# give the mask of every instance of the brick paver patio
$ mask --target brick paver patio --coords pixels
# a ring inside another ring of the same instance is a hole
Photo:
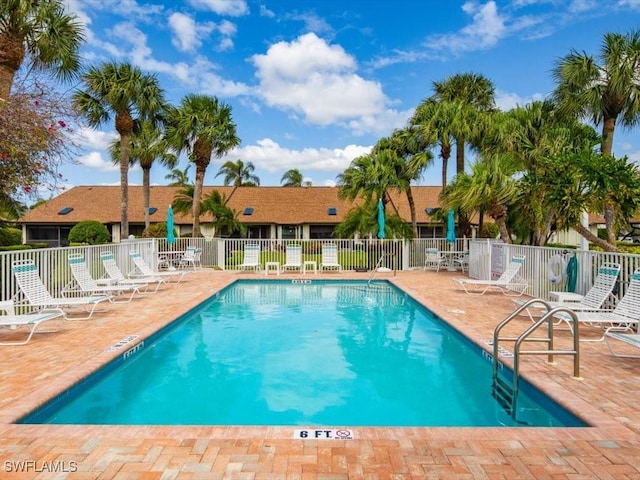
[[[522,372],[535,385],[578,414],[592,427],[584,428],[354,428],[355,440],[293,440],[294,427],[128,426],[21,425],[11,423],[121,353],[106,350],[129,334],[144,338],[237,278],[256,277],[256,273],[241,274],[207,270],[192,274],[180,284],[128,304],[115,305],[90,321],[65,322],[62,332],[36,335],[27,346],[0,347],[0,479],[109,479],[126,480],[149,479],[327,479],[515,479],[640,479],[640,360],[614,358],[602,342],[581,343],[582,379],[573,379],[571,358],[558,356],[555,365],[546,365],[544,356],[523,357]],[[494,325],[514,309],[512,300],[502,295],[490,293],[476,298],[457,290],[451,278],[460,273],[411,271],[376,275],[389,279],[481,346],[491,337]],[[368,279],[368,273],[343,273],[331,277]],[[559,332],[557,346],[569,345],[569,333]],[[581,335],[596,338],[599,333],[585,328]],[[0,329],[0,339],[7,339],[15,333]],[[524,316],[514,327],[528,324]],[[299,272],[278,277],[300,277]]]

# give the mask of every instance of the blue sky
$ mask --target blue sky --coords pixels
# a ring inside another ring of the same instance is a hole
[[[222,177],[214,176],[224,160],[253,162],[262,185],[279,185],[283,173],[295,167],[316,186],[331,185],[354,157],[367,153],[377,140],[404,126],[416,106],[432,93],[432,83],[458,73],[471,72],[484,75],[495,83],[497,105],[504,110],[547,96],[554,88],[550,72],[557,60],[574,49],[596,55],[606,32],[627,32],[640,26],[640,0],[514,0],[510,1],[414,0],[67,0],[68,9],[77,14],[86,27],[87,42],[82,53],[89,65],[108,60],[131,62],[146,72],[156,74],[170,102],[176,105],[185,93],[211,94],[231,106],[241,145],[222,159],[213,159],[204,182],[208,185],[222,185]],[[77,164],[62,167],[67,185],[119,185],[119,173],[108,157],[106,146],[116,136],[111,123],[98,130],[78,129],[81,149]],[[640,131],[617,130],[613,153],[640,162]],[[439,185],[439,164],[428,170],[420,184]],[[152,167],[152,184],[164,185],[167,170],[159,165]],[[128,178],[131,185],[141,184],[141,169],[133,167]],[[188,165],[182,158],[179,169]]]

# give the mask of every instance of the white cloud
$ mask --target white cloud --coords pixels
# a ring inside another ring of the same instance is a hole
[[[496,88],[495,97],[495,103],[498,108],[503,111],[507,111],[519,106],[523,106],[534,101],[541,101],[545,98],[543,94],[539,93],[535,93],[528,97],[523,97],[518,94],[511,92],[507,92],[497,89]]]
[[[97,170],[101,172],[108,172],[119,171],[119,165],[115,164],[110,160],[106,160],[103,156],[101,152],[93,151],[89,153],[78,158],[78,163],[88,168]]]
[[[572,0],[568,10],[571,13],[582,13],[591,10],[598,7],[598,2],[595,0]]]
[[[96,130],[92,128],[82,127],[75,132],[73,140],[80,148],[88,150],[102,150],[106,151],[115,140],[119,138],[117,133],[113,132],[107,132]]]
[[[181,51],[192,51],[202,43],[197,39],[194,19],[188,15],[181,13],[173,13],[169,18],[168,24],[173,33],[172,44]]]
[[[245,0],[189,0],[189,2],[192,6],[206,10],[209,10],[219,15],[238,16],[242,16],[250,12]]]
[[[164,9],[163,5],[148,3],[140,4],[135,0],[67,0],[70,9],[76,13],[80,12],[84,9],[93,12],[101,10],[107,10],[111,12],[131,18],[136,18],[147,19],[151,16],[161,14]],[[83,12],[82,15],[87,16]]]
[[[340,46],[329,44],[312,33],[301,36],[291,42],[280,42],[272,45],[264,55],[253,55],[252,60],[257,69],[256,74],[260,81],[258,92],[270,106],[304,116],[305,120],[311,123],[323,125],[381,113],[388,102],[379,83],[364,79],[356,73],[356,60]]]
[[[304,30],[307,32],[312,32],[318,34],[333,34],[333,28],[325,20],[314,13],[308,12],[303,13],[296,13],[288,15],[287,17],[294,20],[302,21],[305,25]]]
[[[640,9],[640,0],[619,0],[618,3],[618,7],[623,7],[627,6],[633,9]]]
[[[264,17],[273,18],[275,17],[275,13],[264,5],[260,5],[259,10],[259,14]]]
[[[483,5],[473,1],[468,1],[463,4],[462,9],[467,14],[472,16],[472,23],[464,27],[455,34],[436,35],[427,39],[426,45],[430,48],[436,50],[446,49],[456,53],[479,50],[494,46],[502,38],[506,35],[507,31],[505,24],[505,17],[499,14],[496,3],[492,0]]]
[[[228,20],[224,20],[217,25],[213,22],[197,23],[192,16],[182,13],[174,13],[169,16],[169,26],[173,33],[172,44],[181,51],[187,52],[191,52],[195,51],[202,46],[204,40],[211,36],[212,33],[217,31],[222,37],[216,47],[217,51],[230,50],[233,46],[233,42],[232,38],[237,32],[237,26]]]
[[[184,62],[172,63],[157,60],[153,55],[152,50],[147,46],[148,36],[130,23],[120,23],[115,26],[111,32],[114,36],[124,39],[121,49],[130,60],[144,71],[165,74],[177,80],[184,86],[195,92],[223,96],[234,96],[249,93],[251,89],[244,84],[226,80],[215,73],[217,66],[204,57],[198,56],[192,65]],[[130,47],[129,51],[122,47],[128,43]]]
[[[299,169],[303,175],[308,175],[309,171],[330,173],[344,171],[354,159],[371,151],[372,146],[348,145],[343,148],[305,148],[301,150],[294,150],[283,147],[268,137],[248,146],[237,148],[229,152],[223,160],[234,160],[238,158],[252,162],[258,170],[262,170],[272,173],[284,172],[290,169]]]

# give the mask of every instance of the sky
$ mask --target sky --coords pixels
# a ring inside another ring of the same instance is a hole
[[[157,77],[168,101],[176,106],[187,93],[212,95],[230,106],[241,144],[221,159],[213,158],[205,178],[205,185],[222,185],[223,176],[215,177],[224,160],[252,162],[261,185],[278,186],[286,170],[297,169],[315,186],[332,186],[354,158],[367,153],[378,140],[405,126],[417,105],[433,93],[432,84],[459,73],[482,74],[494,83],[497,106],[505,110],[547,97],[554,89],[551,72],[557,60],[575,50],[597,56],[606,32],[626,33],[640,27],[640,0],[514,0],[508,1],[412,0],[65,0],[67,7],[84,25],[87,40],[81,52],[87,66],[107,61],[128,62]],[[117,137],[112,121],[99,129],[77,128],[78,155],[76,164],[65,163],[61,171],[68,187],[76,185],[119,185],[119,171],[107,153],[107,145]],[[614,153],[640,163],[640,128],[628,132],[619,128],[614,139]],[[440,182],[440,166],[437,161],[418,183],[437,186]],[[166,185],[167,169],[156,163],[151,171],[152,185]],[[139,167],[131,167],[129,185],[141,185],[143,176]],[[177,167],[184,170],[189,162],[183,157]]]

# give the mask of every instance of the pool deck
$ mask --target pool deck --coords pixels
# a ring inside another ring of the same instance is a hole
[[[233,281],[242,278],[277,279],[302,277],[297,273],[277,276],[204,270],[188,275],[183,282],[127,304],[118,304],[86,321],[66,321],[61,332],[36,334],[27,346],[0,346],[0,479],[105,479],[129,480],[146,479],[322,479],[327,480],[428,479],[640,479],[640,360],[615,358],[603,342],[581,342],[581,379],[572,378],[572,358],[556,357],[556,365],[547,365],[545,356],[523,356],[521,373],[543,391],[582,417],[591,428],[353,428],[354,440],[304,440],[292,438],[297,427],[122,426],[17,425],[11,423],[131,347],[110,352],[106,349],[132,334],[144,338]],[[376,274],[376,278],[390,280],[484,348],[494,326],[515,308],[511,299],[497,292],[473,297],[457,289],[452,279],[461,273],[414,271]],[[369,279],[369,273],[309,274],[303,278]],[[570,346],[568,332],[557,332],[556,348]],[[15,338],[16,332],[0,329],[0,341]],[[600,332],[585,327],[582,338],[597,338]],[[531,323],[524,317],[515,321],[513,327],[522,329]]]

